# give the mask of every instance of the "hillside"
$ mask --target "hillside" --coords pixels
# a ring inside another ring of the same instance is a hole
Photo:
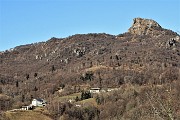
[[[19,111],[15,112],[6,112],[6,119],[11,120],[53,120],[47,116],[44,115],[38,112],[30,111]]]
[[[129,102],[125,103],[125,99],[127,101],[135,100],[136,107],[132,110],[133,114],[138,109],[144,109],[148,107],[148,103],[142,101],[148,101],[147,97],[152,95],[156,96],[157,94],[153,93],[154,88],[161,100],[161,96],[168,96],[170,94],[165,92],[163,93],[156,89],[162,89],[162,91],[171,86],[172,93],[178,97],[172,97],[172,101],[176,103],[177,107],[173,114],[173,119],[179,119],[180,112],[177,110],[180,105],[176,98],[179,99],[180,92],[177,90],[180,85],[180,36],[176,33],[160,26],[156,21],[149,19],[135,18],[132,25],[127,32],[116,36],[104,33],[77,34],[66,38],[56,38],[54,37],[45,42],[36,43],[18,46],[14,48],[0,53],[0,94],[8,96],[8,99],[0,97],[0,109],[4,111],[22,106],[30,103],[33,98],[43,98],[52,103],[54,102],[55,98],[87,90],[92,87],[109,88],[122,88],[119,92],[110,94],[111,97],[102,97],[108,101],[99,104],[99,106],[91,109],[96,111],[97,108],[99,113],[94,113],[95,117],[90,119],[108,119],[117,117],[125,119],[131,119],[132,114],[127,114],[128,110],[123,112],[120,110],[123,110]],[[148,114],[142,112],[136,119],[145,119],[145,115],[150,117],[146,119],[156,119],[153,115],[153,113],[147,112]],[[108,112],[108,106],[120,107],[119,113],[113,114],[115,113]],[[62,112],[61,116],[65,119],[70,113],[66,112]],[[130,94],[134,97],[123,97],[122,93]],[[163,115],[164,120],[170,117]],[[138,93],[137,95],[131,91],[132,89]],[[145,90],[152,92],[152,93],[144,93]],[[166,97],[162,100],[168,101]],[[60,88],[64,89],[59,93]],[[71,119],[76,118],[71,115]],[[137,103],[138,99],[142,102]],[[126,93],[126,90],[131,92]],[[116,94],[117,98],[113,95]],[[114,102],[110,102],[116,99]],[[122,106],[119,104],[125,104]]]

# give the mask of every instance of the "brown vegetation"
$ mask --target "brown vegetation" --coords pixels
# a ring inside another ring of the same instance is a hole
[[[127,33],[121,34],[116,36],[103,33],[97,34],[79,34],[64,38],[52,38],[46,42],[43,42],[19,46],[7,51],[1,52],[0,57],[0,110],[5,111],[9,109],[17,108],[23,105],[29,104],[33,98],[45,98],[50,104],[47,108],[55,118],[68,119],[124,119],[175,119],[179,119],[179,107],[180,105],[178,100],[179,96],[180,66],[180,36],[175,32],[163,28],[153,20],[152,22],[152,26],[148,28],[147,27],[149,20],[141,19],[144,22],[137,23],[138,19],[137,18]],[[93,96],[99,106],[93,106],[77,108],[72,104],[66,103],[59,103],[59,101],[54,101],[56,98],[89,89],[90,87],[111,88],[121,88],[121,90],[106,94],[100,94],[97,96]],[[132,27],[140,24],[139,32]]]

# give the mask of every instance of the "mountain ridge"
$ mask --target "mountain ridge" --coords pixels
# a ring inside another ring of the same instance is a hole
[[[77,34],[66,38],[56,38],[54,37],[45,42],[41,42],[27,45],[18,46],[13,49],[5,51],[0,54],[0,92],[10,97],[9,103],[12,103],[7,107],[0,107],[4,110],[25,104],[27,104],[34,98],[43,98],[49,101],[58,97],[87,90],[87,86],[105,88],[125,88],[130,84],[143,89],[145,86],[149,87],[149,85],[160,85],[175,84],[179,85],[180,71],[180,36],[175,32],[163,28],[156,22],[152,20],[140,18],[135,18],[133,24],[126,33],[115,35],[117,36],[104,33]],[[63,92],[59,93],[58,91],[61,86],[65,86]],[[140,25],[138,29],[133,29],[134,26]],[[152,27],[148,27],[150,20],[152,23]],[[103,115],[103,111],[100,107],[99,109]],[[100,104],[107,109],[106,105]]]

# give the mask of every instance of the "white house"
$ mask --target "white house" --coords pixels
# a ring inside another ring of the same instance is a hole
[[[100,88],[91,88],[90,91],[90,93],[99,93],[100,92]]]
[[[43,99],[33,99],[32,102],[32,106],[40,106],[38,107],[43,106],[44,106],[48,103]]]

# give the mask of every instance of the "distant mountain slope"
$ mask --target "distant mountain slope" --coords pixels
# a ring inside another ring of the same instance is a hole
[[[63,84],[65,87],[65,91],[60,94],[67,94],[77,92],[85,89],[84,85],[88,85],[92,87],[118,87],[124,84],[129,83],[141,85],[152,84],[163,84],[178,80],[180,77],[180,36],[173,31],[162,28],[158,23],[153,20],[140,18],[135,18],[133,24],[126,33],[120,34],[116,36],[103,33],[98,34],[94,33],[86,34],[79,34],[64,38],[52,38],[48,41],[15,47],[14,49],[8,50],[0,53],[0,92],[11,97],[13,101],[12,106],[18,106],[16,102],[20,101],[23,103],[29,103],[32,98],[40,97],[41,98],[49,99],[59,94],[57,91]],[[12,107],[10,103],[8,107]]]

